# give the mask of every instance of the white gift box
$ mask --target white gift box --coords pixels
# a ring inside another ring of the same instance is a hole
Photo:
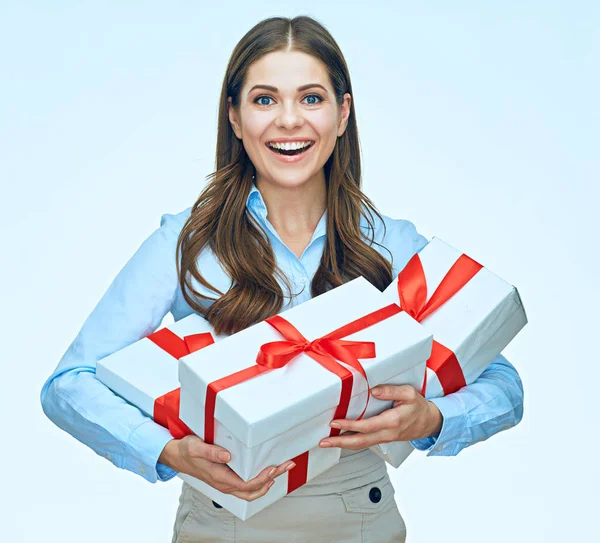
[[[250,480],[268,465],[277,465],[305,451],[318,447],[320,440],[330,434],[330,423],[340,402],[341,379],[303,352],[284,367],[268,371],[217,393],[214,414],[214,442],[232,451],[232,459],[229,465],[243,480]],[[205,438],[204,405],[209,384],[255,365],[260,347],[264,344],[283,340],[282,335],[265,321],[252,326],[202,350],[181,358],[179,364],[179,380],[181,384],[180,418],[200,437]],[[343,339],[375,342],[376,358],[360,360],[366,372],[371,387],[382,383],[421,385],[432,342],[432,335],[402,311]],[[315,340],[353,321],[389,305],[378,289],[361,277],[283,312],[280,316],[288,320],[309,341]],[[345,366],[353,375],[352,397],[346,418],[356,419],[363,410],[370,392],[363,377],[349,366]],[[389,407],[389,403],[370,397],[365,417],[377,414]]]
[[[137,407],[150,417],[154,417],[154,407],[156,399],[179,388],[177,358],[146,337],[97,362],[96,377],[120,396]],[[281,475],[275,479],[275,483],[264,496],[251,502],[220,492],[203,481],[183,473],[178,473],[179,477],[241,519],[245,520],[275,502],[288,493],[290,476],[297,477],[296,470],[300,470],[300,479],[309,481],[338,463],[341,452],[340,448],[323,449],[318,447],[305,455],[308,457],[306,465],[298,465],[290,472]],[[210,333],[215,341],[223,339],[227,335],[216,335],[208,322],[197,314],[193,314],[166,327],[182,341],[185,336],[203,333]]]
[[[98,361],[96,371],[96,377],[120,396],[137,407],[150,417],[154,417],[154,407],[156,399],[173,390],[179,388],[177,358],[159,346],[147,336],[138,341]],[[210,333],[216,341],[226,336],[215,336],[212,326],[202,317],[194,313],[166,327],[182,341],[185,336],[206,333]]]
[[[485,268],[481,268],[456,294],[434,312],[420,321],[422,326],[434,336],[434,340],[453,352],[462,370],[466,384],[474,382],[492,361],[496,358],[528,321],[517,289]],[[434,238],[421,251],[418,256],[421,262],[427,285],[427,301],[431,297],[448,271],[460,257],[462,253],[438,238]],[[394,442],[373,446],[371,449],[397,468],[414,449],[409,442]],[[427,367],[426,398],[442,397],[444,393],[439,376]],[[382,293],[386,301],[400,304],[397,279]]]

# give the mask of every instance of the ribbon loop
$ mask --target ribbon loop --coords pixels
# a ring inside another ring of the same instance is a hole
[[[484,266],[462,253],[450,268],[428,301],[427,300],[427,282],[420,257],[417,252],[398,275],[397,287],[401,308],[417,321],[421,322],[447,302],[471,280]],[[431,354],[426,367],[435,372],[445,394],[454,392],[467,385],[462,369],[453,352],[434,340]],[[425,397],[427,376],[426,371],[421,391]]]

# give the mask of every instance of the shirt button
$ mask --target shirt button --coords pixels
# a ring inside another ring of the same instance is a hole
[[[144,474],[146,470],[145,470],[144,466],[140,466],[139,471],[140,473]]]
[[[370,489],[369,493],[369,497],[370,501],[374,503],[378,503],[381,499],[382,495],[380,490],[378,487],[374,487]]]
[[[219,509],[223,507],[217,503],[218,502],[212,501],[213,504],[215,508]]]

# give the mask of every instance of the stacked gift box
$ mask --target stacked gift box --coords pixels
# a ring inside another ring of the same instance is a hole
[[[475,261],[438,238],[433,238],[421,251],[413,257],[383,294],[385,301],[397,303],[434,336],[431,356],[428,360],[425,384],[421,391],[427,399],[436,398],[455,392],[464,386],[474,382],[517,334],[528,321],[517,289]],[[371,448],[394,467],[398,467],[414,449],[409,442],[395,442],[377,445]]]
[[[193,432],[207,442],[222,446],[231,452],[230,468],[246,481],[256,477],[264,468],[294,459],[297,467],[278,478],[265,496],[250,502],[220,492],[202,481],[182,473],[178,476],[243,520],[250,517],[338,463],[340,448],[318,448],[320,440],[339,431],[328,426],[335,417],[355,419],[377,415],[392,404],[370,396],[369,389],[380,384],[410,384],[421,391],[427,370],[426,390],[428,396],[444,393],[444,363],[452,366],[453,385],[475,379],[526,322],[516,290],[494,276],[466,257],[468,273],[450,274],[455,292],[449,295],[442,279],[457,260],[456,251],[436,238],[407,267],[400,285],[427,283],[425,292],[431,294],[441,283],[446,299],[425,318],[418,314],[430,300],[421,294],[409,301],[411,288],[404,290],[404,306],[398,296],[398,279],[383,293],[360,277],[231,336],[216,336],[206,320],[193,314],[97,362],[97,378],[179,437]],[[412,449],[409,444],[397,442],[373,448],[391,464],[398,464]],[[438,341],[457,356],[438,361],[442,367],[431,365]],[[458,344],[439,331],[448,320],[450,329],[464,339]],[[492,304],[504,292],[498,282],[510,288],[509,302]],[[464,283],[456,290],[456,278]]]

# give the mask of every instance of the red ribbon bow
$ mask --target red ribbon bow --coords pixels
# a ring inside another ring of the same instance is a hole
[[[202,333],[190,335],[181,338],[167,328],[164,328],[146,337],[176,359],[180,358],[214,343],[214,337],[209,333]],[[180,386],[156,399],[154,405],[154,421],[168,429],[175,439],[180,439],[187,435],[193,435],[191,429],[179,418],[180,406]]]
[[[437,310],[450,299],[470,281],[479,271],[484,267],[463,253],[452,266],[442,280],[438,287],[427,302],[427,283],[419,255],[415,254],[399,274],[397,285],[401,308],[416,320],[420,322]],[[445,395],[456,391],[466,385],[463,372],[454,352],[438,342],[434,340],[431,355],[427,363],[427,367],[436,373]],[[426,372],[421,392],[424,397],[426,391],[427,373]]]

